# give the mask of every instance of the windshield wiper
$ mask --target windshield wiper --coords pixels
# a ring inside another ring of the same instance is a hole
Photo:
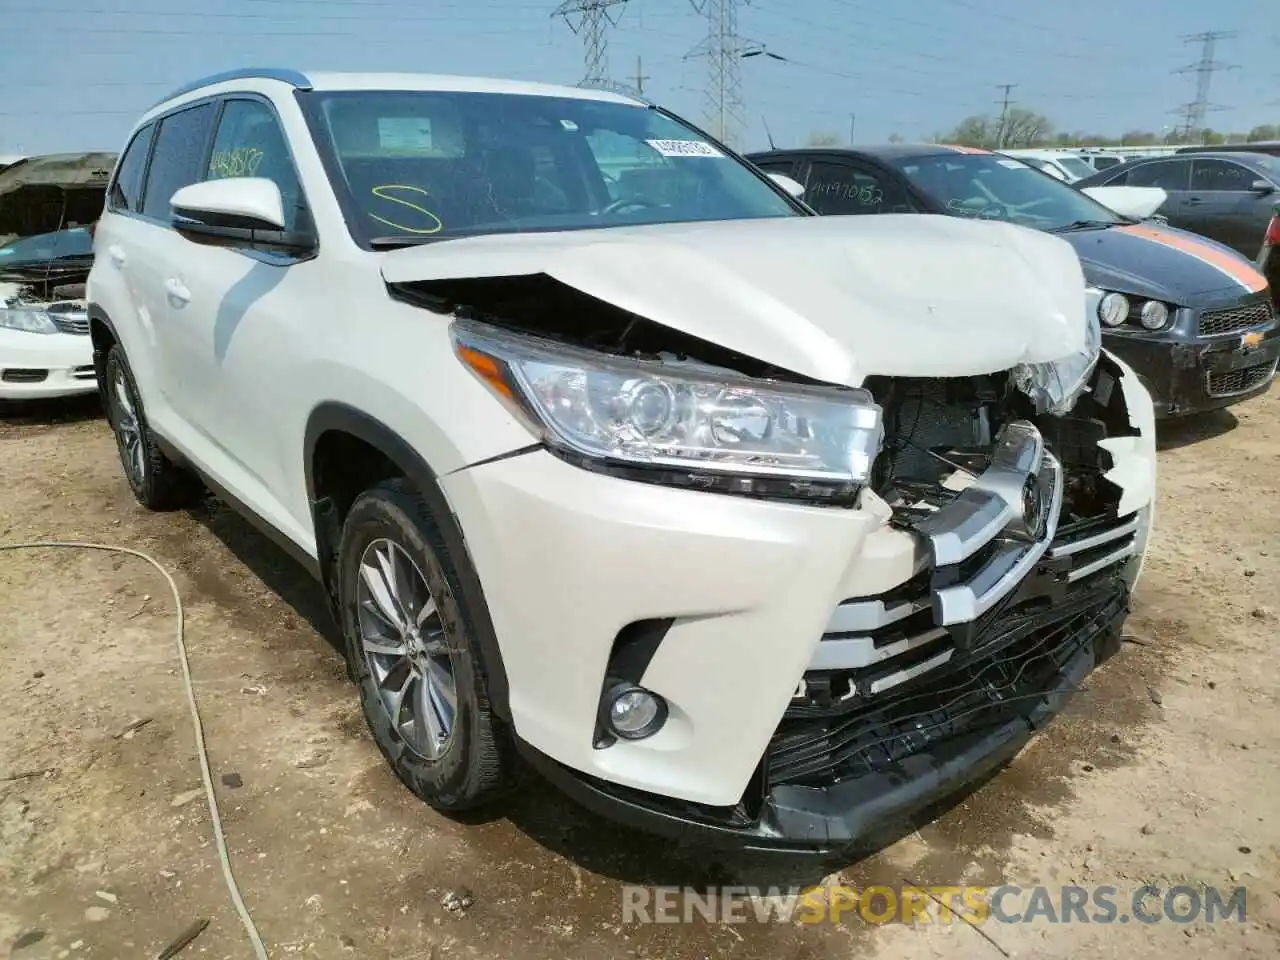
[[[426,236],[389,236],[373,238],[368,241],[370,247],[376,250],[390,250],[444,241],[451,239],[450,237]]]
[[[1061,233],[1087,229],[1103,229],[1119,225],[1125,221],[1117,220],[1080,219],[1057,227],[1051,228],[1046,232],[1055,233]]]

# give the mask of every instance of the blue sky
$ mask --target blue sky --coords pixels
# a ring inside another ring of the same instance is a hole
[[[1280,121],[1280,0],[1074,0],[1051,3],[1034,0],[743,0],[739,33],[789,60],[743,60],[746,149],[765,146],[764,116],[778,145],[801,143],[816,130],[848,136],[851,113],[856,114],[856,140],[869,143],[898,134],[911,141],[949,128],[965,115],[998,110],[996,84],[1014,83],[1013,99],[1050,117],[1058,129],[1110,133],[1175,125],[1174,108],[1194,97],[1194,78],[1171,72],[1198,59],[1199,49],[1179,37],[1204,30],[1237,30],[1237,37],[1219,43],[1218,58],[1240,68],[1215,75],[1211,99],[1229,108],[1210,115],[1211,127],[1238,130]],[[119,148],[132,120],[170,89],[193,78],[237,66],[283,65],[315,69],[422,71],[473,74],[574,83],[582,77],[582,40],[549,14],[560,0],[5,0],[0,7],[0,153]],[[642,56],[646,95],[701,123],[706,63],[684,58],[705,34],[705,21],[686,0],[628,0],[608,43],[613,74],[634,74],[637,56]]]

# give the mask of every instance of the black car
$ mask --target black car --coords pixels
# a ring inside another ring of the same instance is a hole
[[[1187,146],[1178,148],[1174,154],[1217,152],[1222,153],[1234,153],[1243,152],[1268,154],[1274,156],[1280,156],[1280,140],[1271,140],[1251,143],[1219,145],[1215,146]]]
[[[748,156],[766,172],[789,176],[805,186],[804,200],[820,214],[934,214],[1003,220],[1057,234],[1074,245],[1083,266],[1091,300],[1100,317],[1106,348],[1134,368],[1152,395],[1158,417],[1168,417],[1231,405],[1269,389],[1280,355],[1280,332],[1267,284],[1252,262],[1262,242],[1259,235],[1248,260],[1218,243],[1168,226],[1124,218],[1077,190],[1019,161],[977,149],[929,144],[839,149],[778,150]]]
[[[1263,153],[1229,152],[1199,152],[1130,161],[1074,183],[1077,189],[1096,186],[1128,186],[1157,187],[1166,191],[1168,197],[1157,212],[1174,226],[1209,237],[1231,247],[1251,260],[1256,255],[1271,215],[1272,204],[1280,195],[1280,158]]]

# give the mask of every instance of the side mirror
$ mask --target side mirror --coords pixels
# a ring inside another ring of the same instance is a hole
[[[1277,191],[1275,185],[1264,179],[1259,178],[1251,184],[1250,190],[1260,196],[1267,196]]]
[[[234,244],[253,244],[295,249],[314,247],[314,240],[310,235],[287,231],[282,196],[278,186],[269,179],[248,177],[219,179],[188,185],[175,192],[170,200],[173,211],[171,222],[175,229],[194,240],[225,241]]]
[[[805,192],[805,188],[802,184],[790,177],[779,173],[767,173],[768,177],[791,196],[799,200]]]

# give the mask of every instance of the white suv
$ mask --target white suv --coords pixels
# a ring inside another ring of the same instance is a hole
[[[441,810],[474,807],[507,785],[518,753],[584,802],[659,830],[746,845],[812,849],[845,846],[883,818],[916,808],[1008,758],[1098,660],[1113,650],[1146,546],[1156,472],[1150,399],[1126,366],[1102,352],[1076,255],[1062,239],[1004,224],[925,216],[815,218],[777,182],[663,109],[613,93],[461,77],[266,72],[223,74],[176,92],[144,116],[128,141],[98,233],[89,296],[95,358],[127,479],[144,506],[175,508],[208,486],[244,511],[312,570],[331,598],[372,735],[407,786]]]

